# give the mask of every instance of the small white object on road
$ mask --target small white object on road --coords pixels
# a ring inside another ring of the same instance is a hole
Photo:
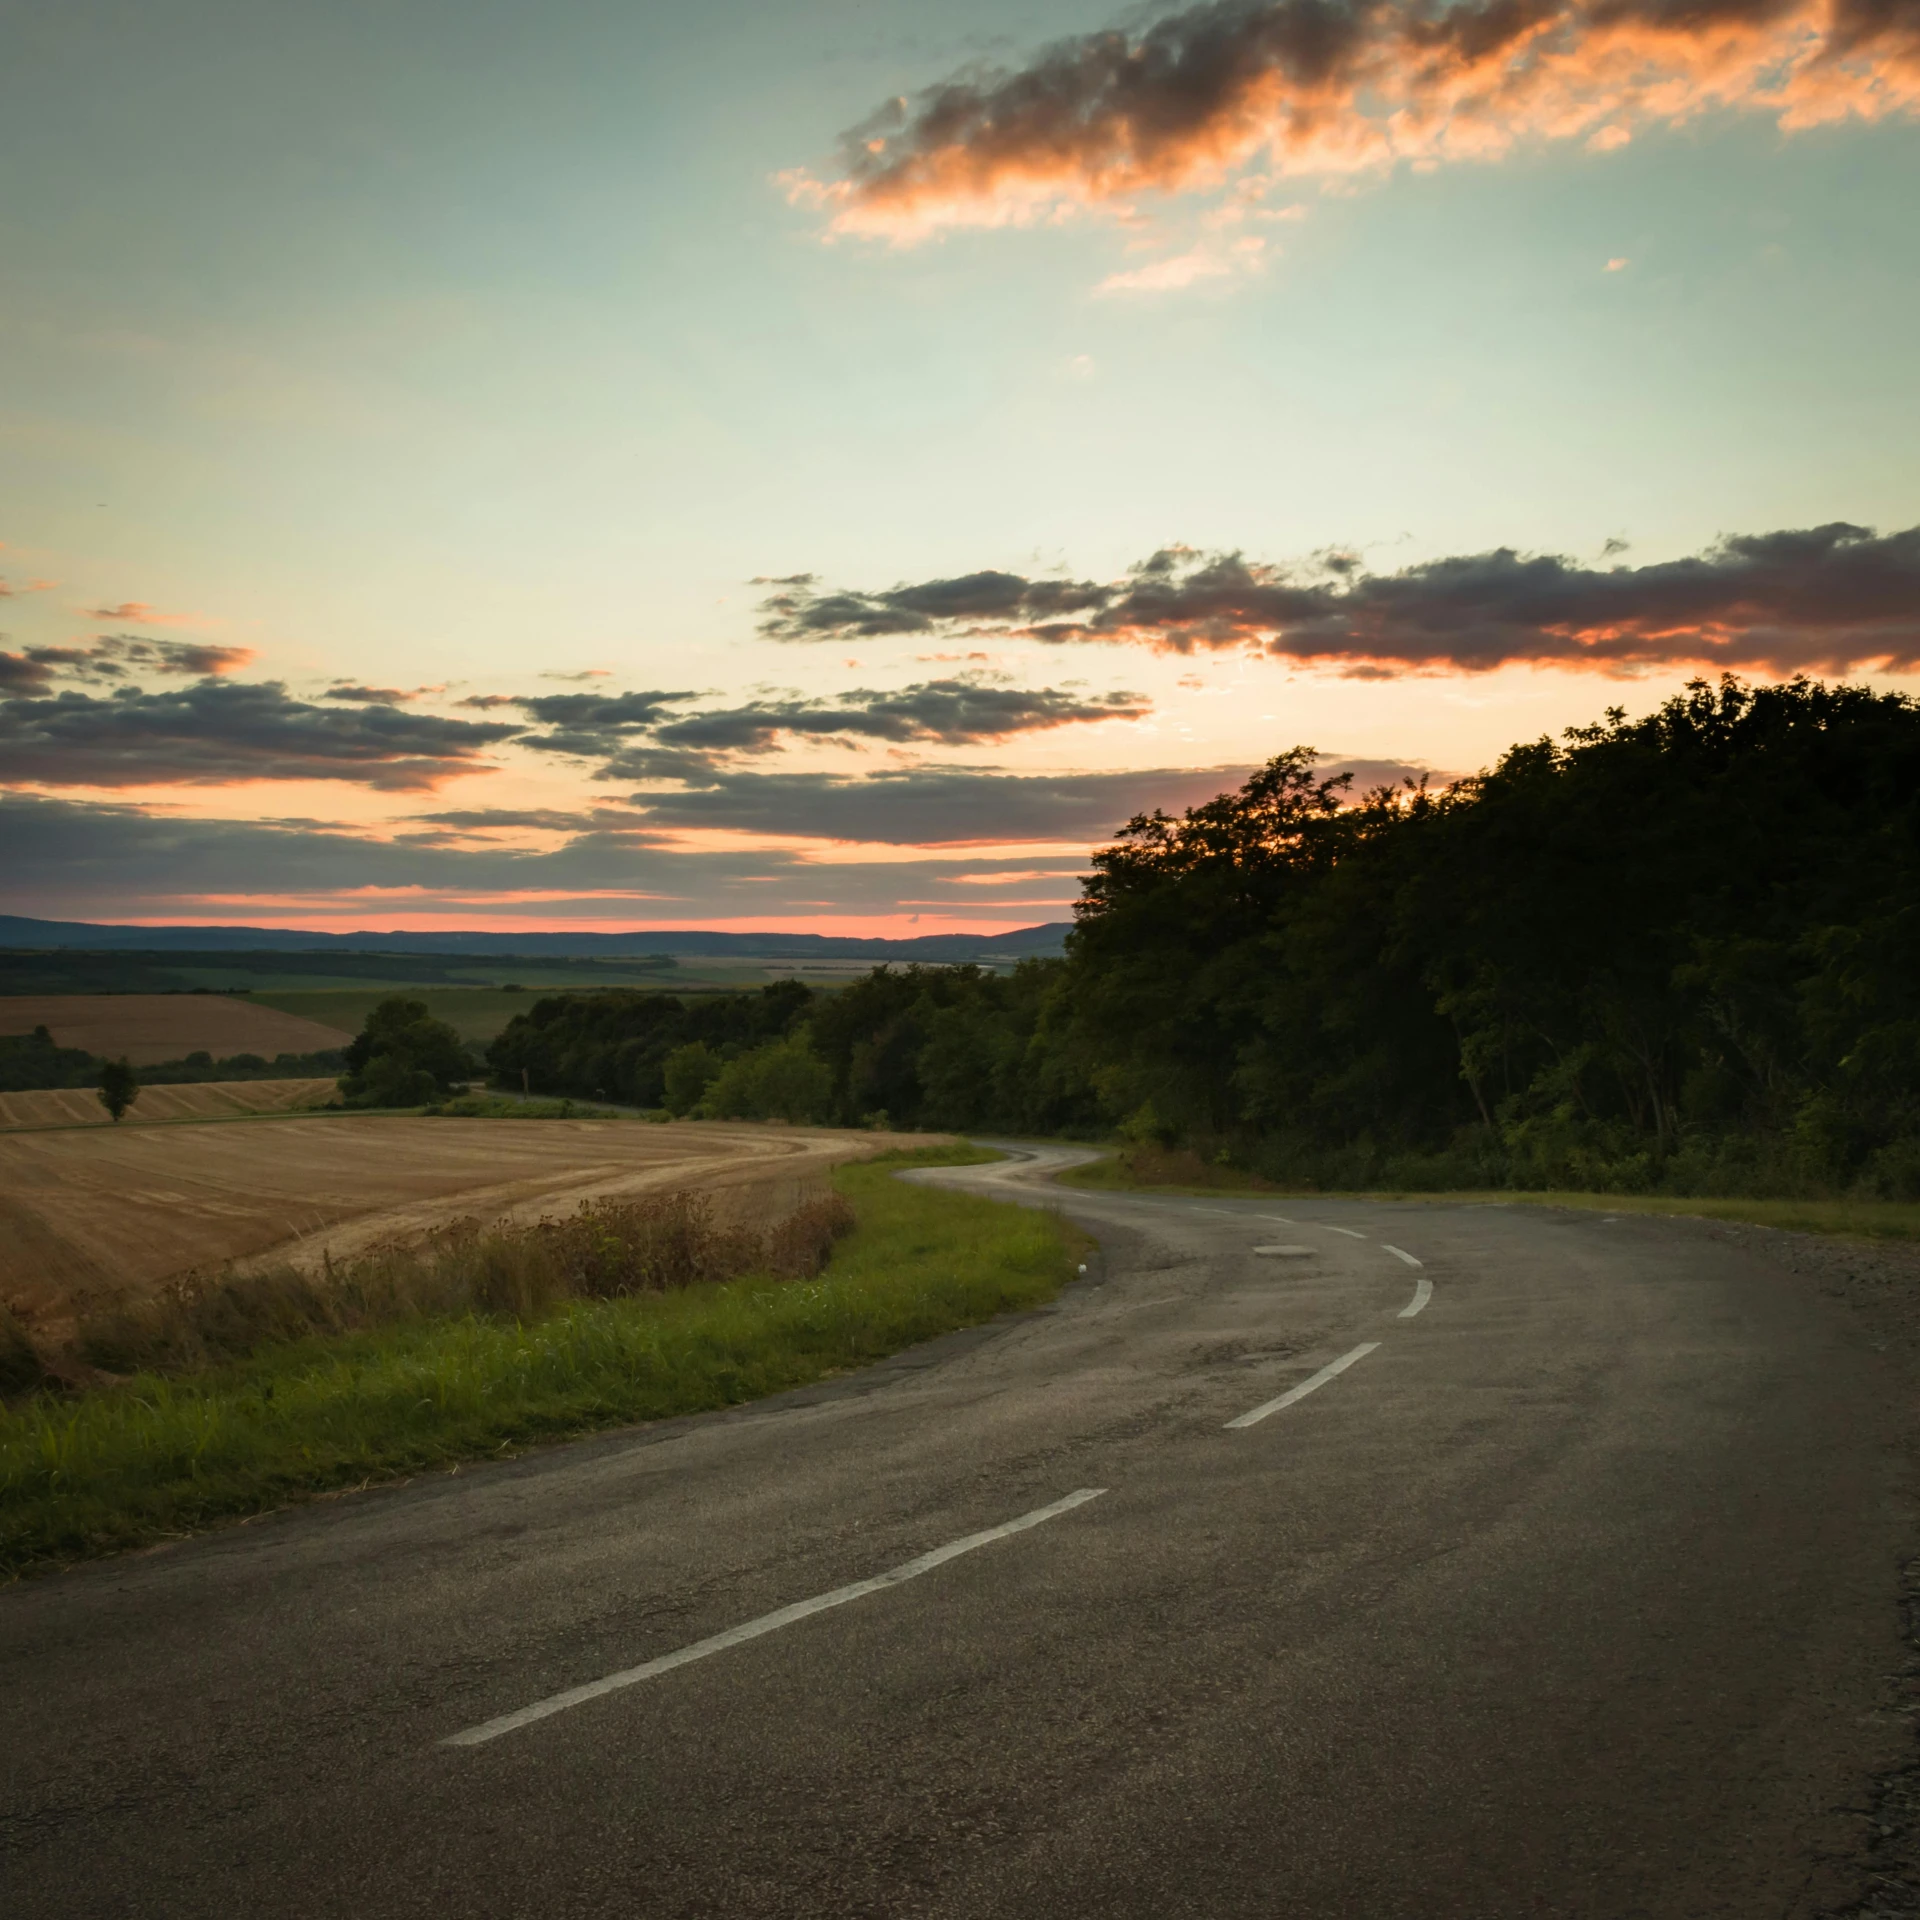
[[[1246,1428],[1295,1403],[1333,1379],[1377,1348],[1380,1342],[1367,1342],[1359,1345],[1283,1394],[1224,1424],[1228,1430]]]
[[[1415,1257],[1401,1249],[1389,1243],[1381,1243],[1386,1251],[1394,1255],[1409,1266],[1417,1268],[1422,1267],[1424,1263]]]
[[[803,1600],[642,1664],[568,1690],[447,1737],[443,1746],[477,1746],[563,1711],[720,1652],[819,1613],[920,1576],[957,1557],[1058,1516],[1103,1495],[1105,1488],[1084,1488],[998,1526],[965,1536],[873,1577]]]

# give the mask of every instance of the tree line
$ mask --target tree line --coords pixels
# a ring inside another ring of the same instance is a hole
[[[866,1124],[1152,1138],[1277,1177],[1327,1185],[1492,1186],[1920,1194],[1920,702],[1860,687],[1803,681],[1755,688],[1732,679],[1694,685],[1640,720],[1612,708],[1599,723],[1514,747],[1489,771],[1438,794],[1416,784],[1355,795],[1302,747],[1274,758],[1242,787],[1181,815],[1138,815],[1092,861],[1065,959],[1026,961],[1009,975],[969,968],[881,967],[844,989],[816,994],[796,982],[701,1004],[642,995],[557,996],[514,1020],[488,1055],[499,1084],[697,1112]]]

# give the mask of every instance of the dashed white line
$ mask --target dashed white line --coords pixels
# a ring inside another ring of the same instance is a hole
[[[1084,1488],[998,1526],[965,1536],[873,1577],[795,1603],[639,1665],[565,1691],[445,1738],[442,1746],[476,1746],[573,1707],[723,1651],[806,1618],[925,1574],[953,1559],[1058,1516],[1101,1496],[1106,1488]]]
[[[1264,1221],[1282,1224],[1296,1224],[1290,1217],[1270,1215],[1253,1216]]]
[[[1364,1240],[1368,1236],[1355,1230],[1347,1229],[1325,1223],[1308,1223],[1324,1226],[1326,1230],[1349,1237]]]
[[[1405,1251],[1389,1243],[1381,1243],[1385,1250],[1392,1254],[1409,1266],[1416,1268],[1422,1267],[1424,1263]]]
[[[1402,1309],[1397,1317],[1408,1318],[1416,1316],[1428,1304],[1433,1292],[1432,1283],[1423,1272],[1417,1279],[1415,1294],[1409,1305]]]
[[[1227,1430],[1246,1428],[1294,1404],[1334,1378],[1378,1347],[1379,1342],[1367,1342],[1359,1345],[1286,1392],[1225,1423]]]

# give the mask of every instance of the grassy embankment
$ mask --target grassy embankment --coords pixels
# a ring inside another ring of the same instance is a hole
[[[1202,1192],[1381,1200],[1437,1205],[1533,1205],[1665,1216],[1717,1219],[1810,1233],[1871,1238],[1920,1238],[1920,1203],[1868,1200],[1713,1197],[1567,1191],[1512,1191],[1508,1190],[1321,1192],[1301,1194],[1232,1168],[1209,1165],[1187,1150],[1125,1149],[1101,1160],[1061,1173],[1059,1183],[1106,1191],[1185,1193]]]
[[[471,1312],[268,1346],[243,1359],[182,1374],[146,1373],[88,1393],[39,1393],[0,1411],[0,1577],[185,1533],[220,1520],[537,1441],[732,1405],[859,1367],[942,1333],[1042,1303],[1072,1275],[1080,1249],[1072,1229],[1047,1213],[890,1179],[900,1164],[967,1164],[996,1155],[948,1146],[843,1166],[833,1177],[857,1219],[816,1279],[779,1281],[762,1274],[670,1292],[578,1301],[526,1317]]]

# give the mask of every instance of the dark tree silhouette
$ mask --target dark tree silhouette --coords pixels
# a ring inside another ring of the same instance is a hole
[[[105,1061],[101,1069],[97,1096],[116,1125],[137,1099],[140,1084],[129,1062],[123,1059]]]

